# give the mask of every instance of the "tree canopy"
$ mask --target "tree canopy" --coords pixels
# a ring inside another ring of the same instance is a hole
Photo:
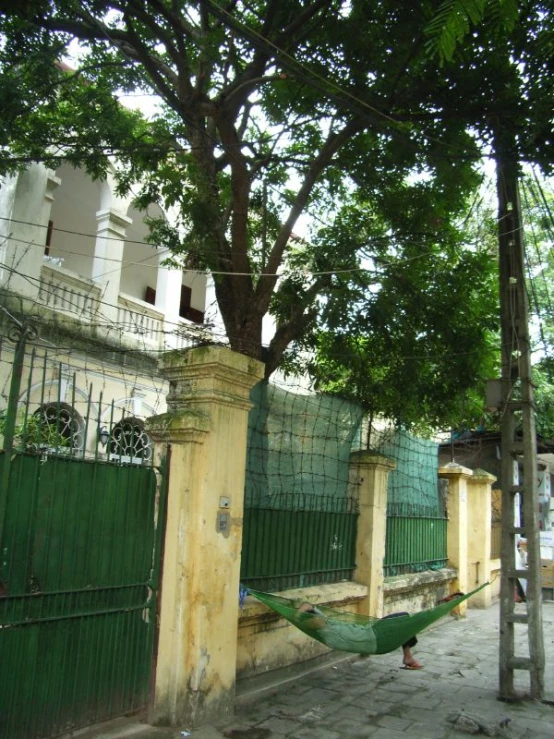
[[[479,152],[463,121],[443,115],[429,91],[443,84],[436,63],[425,54],[426,28],[438,3],[365,2],[277,0],[228,4],[214,1],[127,0],[123,2],[45,0],[14,5],[2,13],[2,138],[4,171],[36,158],[55,166],[62,158],[84,166],[100,177],[111,154],[119,161],[121,189],[140,181],[139,206],[155,202],[178,213],[176,228],[164,221],[153,222],[153,240],[186,257],[188,264],[213,272],[218,302],[232,348],[261,357],[261,322],[273,304],[280,323],[264,357],[270,374],[291,342],[301,337],[318,313],[320,297],[335,288],[331,272],[360,267],[355,240],[318,246],[318,255],[293,238],[298,218],[308,208],[313,216],[328,221],[338,206],[363,189],[366,198],[390,199],[412,171],[426,172],[434,184],[427,195],[442,191],[452,213],[473,185],[472,170]],[[162,101],[148,122],[115,102],[120,92],[153,94]],[[70,55],[78,40],[80,53],[71,70],[61,61]],[[315,260],[326,265],[326,270],[313,270]]]
[[[318,388],[360,401],[373,416],[382,415],[405,427],[425,431],[482,423],[486,380],[496,375],[498,355],[498,277],[494,229],[482,210],[474,204],[457,224],[442,224],[433,228],[426,225],[433,222],[431,214],[415,207],[408,218],[408,209],[401,209],[397,232],[385,242],[381,257],[375,260],[375,271],[365,275],[357,290],[352,283],[348,295],[339,293],[328,300],[322,312],[324,326],[313,333],[311,372],[317,379]]]
[[[488,333],[474,327],[491,324],[488,255],[466,249],[461,219],[479,179],[476,169],[483,145],[493,142],[501,120],[508,123],[509,141],[520,157],[551,164],[552,38],[550,2],[523,2],[516,19],[513,0],[418,0],[410,4],[393,0],[273,0],[227,3],[217,0],[83,0],[41,0],[3,4],[0,19],[1,170],[10,172],[36,159],[54,167],[65,159],[101,178],[110,156],[119,166],[119,186],[123,192],[140,183],[136,204],[143,209],[154,202],[176,214],[173,222],[153,220],[151,239],[191,267],[209,270],[214,276],[217,299],[231,348],[265,360],[268,375],[287,360],[287,347],[325,345],[332,333],[367,348],[365,361],[388,360],[390,381],[399,382],[414,369],[404,360],[422,348],[433,360],[418,379],[423,395],[414,395],[412,404],[424,403],[424,385],[434,376],[437,403],[445,400],[436,378],[464,374],[468,379],[487,366]],[[159,103],[148,119],[116,102],[121,93],[150,95]],[[264,352],[261,341],[262,319],[269,311],[277,318],[277,331]],[[309,212],[313,228],[309,234],[295,235],[301,214]],[[442,376],[433,369],[438,356],[453,359]],[[384,411],[400,406],[381,391]],[[459,298],[465,279],[472,285],[467,300]]]

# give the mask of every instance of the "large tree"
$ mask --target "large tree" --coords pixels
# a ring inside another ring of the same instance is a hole
[[[446,227],[475,183],[471,172],[479,154],[474,138],[467,133],[466,124],[443,106],[444,73],[426,51],[429,24],[440,3],[351,0],[274,0],[242,2],[163,0],[39,0],[4,4],[1,19],[1,81],[3,169],[8,171],[37,158],[53,166],[63,159],[86,166],[95,176],[102,176],[108,154],[119,161],[121,189],[140,181],[139,206],[156,202],[178,213],[176,228],[158,220],[152,223],[154,241],[170,248],[189,265],[213,272],[218,302],[232,348],[260,359],[262,318],[270,309],[278,318],[277,330],[264,356],[268,375],[275,369],[288,345],[304,335],[348,271],[359,270],[362,257],[379,251],[371,240],[362,244],[354,233],[321,240],[315,245],[293,238],[299,216],[306,210],[326,222],[349,200],[388,203],[388,213],[406,204],[390,205],[414,172],[424,174],[430,187],[418,189],[418,197],[427,204],[440,193],[441,224]],[[148,122],[115,102],[120,92],[154,94],[161,102]],[[62,62],[79,41],[80,55],[70,69]],[[380,208],[382,239],[387,237],[387,208]]]
[[[376,413],[384,413],[403,424],[425,423],[429,425],[472,424],[482,416],[485,378],[497,374],[490,351],[498,312],[493,265],[485,251],[463,252],[453,244],[468,242],[463,233],[456,236],[443,224],[438,235],[429,234],[430,214],[422,203],[417,216],[427,224],[426,234],[419,240],[420,250],[427,243],[430,259],[413,263],[413,230],[406,211],[387,215],[388,224],[398,220],[398,227],[389,241],[395,267],[386,271],[372,293],[363,293],[331,315],[332,320],[322,324],[316,344],[316,371],[322,387],[356,395]],[[497,166],[499,192],[504,189],[508,176],[515,182],[521,162],[536,162],[547,173],[554,162],[553,112],[554,98],[552,63],[554,56],[553,3],[543,0],[520,3],[516,24],[512,1],[504,5],[508,15],[503,17],[501,3],[445,0],[435,17],[444,19],[452,11],[457,19],[463,7],[475,9],[479,17],[484,11],[494,15],[467,34],[469,23],[467,17],[451,34],[446,50],[435,43],[442,65],[442,77],[427,86],[428,105],[421,108],[421,124],[436,120],[432,100],[444,120],[455,118],[473,131]],[[374,212],[378,199],[373,198],[369,205]],[[477,402],[476,390],[481,390],[481,402]],[[429,44],[432,48],[435,40],[431,32]],[[435,192],[433,203],[441,203]],[[426,31],[436,27],[433,20]]]

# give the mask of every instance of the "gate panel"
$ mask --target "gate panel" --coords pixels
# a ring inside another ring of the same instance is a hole
[[[0,480],[9,464],[0,574],[0,736],[16,739],[41,739],[143,707],[148,698],[154,632],[159,533],[163,501],[155,470],[147,466],[114,464],[97,460],[81,460],[60,456],[0,452]]]

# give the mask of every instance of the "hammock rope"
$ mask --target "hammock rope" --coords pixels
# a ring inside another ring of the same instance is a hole
[[[471,592],[437,605],[433,608],[408,615],[390,616],[380,619],[358,614],[341,611],[324,606],[314,606],[313,611],[304,612],[297,610],[307,601],[300,599],[291,599],[246,588],[247,592],[282,616],[307,635],[321,642],[332,649],[363,654],[383,654],[393,651],[488,585],[488,581]]]

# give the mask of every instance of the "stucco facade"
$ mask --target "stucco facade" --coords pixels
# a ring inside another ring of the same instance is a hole
[[[90,409],[98,423],[89,428],[86,443],[92,450],[98,430],[124,417],[144,418],[165,411],[167,385],[156,368],[161,351],[190,347],[206,336],[204,324],[207,289],[206,275],[184,269],[171,269],[164,265],[168,250],[148,243],[147,216],[172,217],[156,208],[144,214],[134,208],[131,197],[118,197],[112,172],[104,181],[94,180],[83,171],[65,164],[54,172],[37,163],[18,174],[4,178],[0,184],[0,336],[7,337],[24,322],[31,324],[34,341],[28,342],[27,357],[35,348],[36,366],[48,355],[40,377],[28,378],[30,359],[24,362],[21,403],[29,405],[30,412],[49,399],[75,405],[74,411],[84,418],[91,385],[97,398]],[[0,396],[7,397],[15,344],[5,339],[0,352]]]

